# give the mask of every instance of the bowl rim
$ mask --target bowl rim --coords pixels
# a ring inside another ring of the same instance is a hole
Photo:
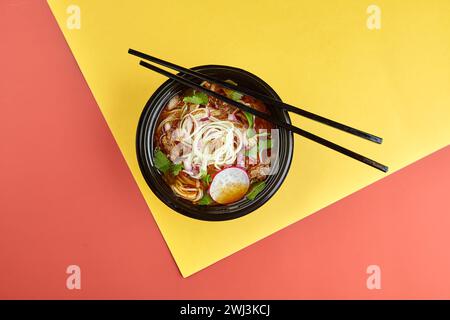
[[[168,98],[160,97],[166,92],[170,92],[175,86],[179,85],[175,80],[168,79],[157,88],[147,101],[141,112],[136,131],[136,154],[141,173],[148,186],[160,201],[176,212],[183,215],[194,219],[206,221],[223,221],[235,219],[246,215],[256,210],[268,202],[271,197],[278,191],[287,176],[292,162],[294,146],[294,140],[292,132],[286,132],[286,158],[284,162],[279,164],[279,170],[281,174],[277,173],[278,179],[273,180],[270,191],[267,186],[254,200],[246,200],[246,207],[242,208],[236,208],[242,200],[226,206],[216,206],[225,211],[232,206],[236,207],[235,212],[217,213],[207,213],[206,211],[211,211],[213,207],[201,206],[195,205],[186,200],[179,198],[170,190],[169,195],[162,190],[161,185],[161,180],[168,187],[158,170],[152,166],[152,160],[148,155],[149,148],[147,147],[149,127],[153,127],[151,131],[150,144],[153,146],[154,123],[158,120],[161,112],[169,100]],[[265,89],[265,93],[277,99],[281,100],[275,90],[259,77],[245,70],[231,66],[219,65],[203,65],[190,68],[194,70],[210,71],[222,69],[236,73],[240,76],[250,78],[250,80],[256,82]],[[286,122],[291,123],[291,120],[287,111],[281,109],[277,111]],[[192,208],[192,210],[187,210],[183,204]],[[156,116],[151,117],[156,112]]]

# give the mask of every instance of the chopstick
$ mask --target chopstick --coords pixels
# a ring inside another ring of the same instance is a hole
[[[227,97],[205,88],[192,81],[171,73],[158,67],[141,60],[139,64],[144,67],[154,71],[163,75],[186,86],[221,100],[226,103],[234,106],[244,111],[252,114],[276,125],[282,128],[297,134],[350,157],[384,172],[388,172],[388,167],[378,162],[325,139],[283,121],[277,119],[267,114],[257,110],[235,101]]]
[[[185,74],[191,75],[204,81],[212,82],[220,85],[226,88],[252,97],[265,103],[283,108],[290,112],[292,112],[310,119],[332,127],[370,141],[380,144],[382,143],[382,138],[355,128],[346,125],[299,108],[275,99],[250,89],[242,87],[238,85],[234,85],[199,72],[180,66],[133,49],[129,49],[127,53],[169,68]]]

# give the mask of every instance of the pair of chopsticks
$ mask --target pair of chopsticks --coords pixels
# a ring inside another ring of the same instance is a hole
[[[164,60],[149,55],[129,48],[128,53],[138,57],[177,71],[184,75],[189,75],[204,81],[217,84],[228,89],[236,91],[242,94],[250,96],[269,105],[276,106],[305,117],[359,137],[379,144],[382,144],[382,138],[310,112],[282,102],[250,89],[246,88],[223,81],[193,70],[185,68]],[[208,89],[190,80],[178,75],[169,72],[145,61],[141,60],[139,64],[144,67],[161,74],[186,86],[223,101],[253,115],[272,123],[277,126],[284,129],[297,134],[350,157],[384,172],[388,172],[388,167],[380,163],[316,135],[278,119],[271,117],[270,115],[252,108]]]

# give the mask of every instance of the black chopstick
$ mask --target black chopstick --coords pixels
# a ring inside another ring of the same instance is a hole
[[[252,97],[265,103],[277,106],[285,109],[290,112],[292,112],[310,119],[362,138],[377,143],[382,143],[382,138],[355,128],[346,125],[299,108],[275,99],[250,89],[242,87],[238,85],[237,86],[196,71],[180,66],[133,49],[129,49],[127,53],[172,69],[182,73],[191,75],[204,81],[212,82],[220,85],[228,89],[233,90]]]
[[[205,88],[200,85],[180,76],[171,73],[158,67],[141,60],[140,65],[161,74],[186,86],[221,100],[228,104],[232,105],[244,111],[252,114],[276,125],[282,128],[290,131],[341,153],[375,168],[384,172],[388,172],[388,167],[362,155],[345,148],[330,141],[315,135],[309,132],[277,119],[267,114],[254,109],[215,92]]]

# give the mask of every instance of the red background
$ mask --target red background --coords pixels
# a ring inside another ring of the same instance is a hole
[[[0,298],[236,298],[450,298],[450,232],[449,200],[450,180],[450,148],[446,148],[237,253],[186,279],[182,278],[76,63],[45,1],[1,0],[0,8]],[[67,290],[65,269],[71,264],[80,265],[82,274],[81,290]],[[366,285],[366,267],[372,263],[381,267],[381,290],[367,290]]]

